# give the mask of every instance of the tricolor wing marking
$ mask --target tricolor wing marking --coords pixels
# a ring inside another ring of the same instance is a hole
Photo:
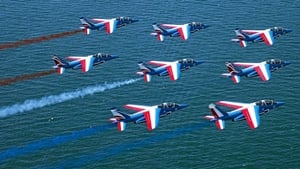
[[[179,34],[182,40],[187,40],[188,39],[190,34],[190,29],[189,31],[190,27],[188,24],[185,24],[180,27],[178,29]]]
[[[107,19],[103,19],[93,18],[95,19],[90,19],[93,21],[99,23],[107,21]]]
[[[224,101],[220,101],[216,103],[219,105],[220,105],[231,108],[236,109],[247,106],[248,104],[236,102]]]
[[[217,129],[222,130],[225,128],[225,124],[224,120],[220,119],[217,119],[215,122]]]
[[[271,65],[264,63],[260,63],[258,66],[254,67],[255,70],[259,76],[263,81],[266,81],[270,79],[271,75],[271,73],[269,67]]]
[[[245,47],[247,47],[247,44],[245,40],[241,40],[239,41],[240,45],[240,46]]]
[[[131,104],[127,104],[123,106],[126,108],[134,111],[140,112],[138,111],[142,111],[150,108],[148,107],[150,106],[137,105]]]
[[[173,62],[158,61],[150,61],[147,63],[159,66],[169,65]]]
[[[259,108],[259,107],[254,105],[252,106],[251,106],[247,108],[242,110],[242,112],[250,128],[253,129],[258,127],[260,123]]]
[[[80,60],[82,71],[83,72],[87,72],[92,69],[94,61],[95,58],[93,56],[89,56],[87,57],[83,58],[85,59]]]
[[[240,30],[244,33],[252,35],[250,34],[256,34],[261,32],[263,30]]]
[[[86,56],[68,56],[67,59],[70,60],[81,60],[86,58]]]
[[[179,78],[180,74],[180,65],[182,64],[175,62],[172,63],[172,64],[166,67],[170,78],[172,80],[177,80]]]
[[[266,30],[264,31],[261,33],[260,32],[260,36],[266,44],[267,45],[269,46],[273,44],[274,42],[274,38],[272,34],[274,33],[270,30]]]
[[[117,22],[115,18],[113,19],[107,20],[105,23],[106,32],[109,34],[113,33],[116,28],[116,26]]]
[[[144,115],[148,130],[152,130],[156,128],[159,122],[160,113],[160,109],[158,108],[153,107],[151,108],[147,111],[144,112]]]
[[[122,121],[118,121],[117,125],[118,131],[124,131],[126,127],[126,123]]]
[[[236,66],[249,67],[250,67],[258,64],[256,63],[251,63],[237,62],[232,63]]]
[[[181,26],[182,25],[170,24],[161,24],[160,26],[171,28],[176,28]]]

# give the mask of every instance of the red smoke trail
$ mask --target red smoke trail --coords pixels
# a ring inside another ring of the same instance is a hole
[[[70,36],[81,32],[84,30],[72,30],[74,31],[70,31],[59,33],[53,34],[45,36],[38,37],[29,39],[26,39],[14,42],[7,43],[3,44],[0,44],[0,50],[6,49],[9,48],[14,48],[18,47],[22,45],[28,45],[34,43],[38,43],[40,42],[49,40],[59,38],[66,36]]]
[[[12,83],[14,83],[25,80],[37,78],[48,75],[52,74],[57,72],[57,70],[53,70],[55,69],[51,70],[35,73],[22,75],[14,77],[15,78],[0,79],[0,86],[8,85]]]

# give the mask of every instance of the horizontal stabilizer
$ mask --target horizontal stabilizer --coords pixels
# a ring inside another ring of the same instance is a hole
[[[157,39],[162,42],[163,40],[164,42],[164,36],[161,34],[157,34]]]
[[[150,82],[151,80],[151,75],[146,73],[144,75],[144,81],[146,82]]]
[[[59,75],[60,73],[60,75],[64,73],[65,69],[64,67],[58,67],[57,69]]]
[[[221,119],[216,120],[215,122],[217,129],[222,130],[225,128],[225,121]]]
[[[122,132],[123,131],[124,131],[126,127],[126,123],[123,121],[119,121],[117,124],[118,131]]]

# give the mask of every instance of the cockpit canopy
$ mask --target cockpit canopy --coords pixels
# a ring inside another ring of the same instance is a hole
[[[282,60],[278,59],[270,59],[265,62],[268,64],[283,64],[284,62]]]
[[[178,62],[182,64],[191,64],[195,63],[195,60],[193,59],[185,58],[178,61]]]
[[[162,109],[169,108],[175,108],[180,106],[176,103],[166,102],[165,103],[161,103],[163,104],[158,105],[158,108],[164,108]]]
[[[261,101],[257,101],[255,104],[258,106],[270,106],[275,104],[277,103],[273,100],[259,100]]]
[[[93,55],[95,56],[93,57],[100,58],[108,58],[112,56],[106,53],[98,53]]]
[[[192,22],[191,21],[190,26],[195,27],[203,27],[205,25],[203,23],[197,22]]]
[[[125,23],[129,22],[132,22],[134,20],[132,18],[128,17],[118,17],[117,20],[123,22],[127,22]]]

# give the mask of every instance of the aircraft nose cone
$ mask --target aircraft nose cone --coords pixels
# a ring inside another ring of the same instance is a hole
[[[284,66],[291,64],[291,62],[289,61],[284,61]]]
[[[284,105],[284,102],[278,101],[276,103],[276,107],[278,107]]]
[[[198,65],[204,63],[204,61],[195,61],[195,64]]]
[[[285,29],[285,33],[289,33],[292,32],[292,29]]]
[[[131,21],[134,23],[139,21],[140,20],[134,19]]]
[[[204,24],[204,28],[212,27],[210,25]]]
[[[179,109],[183,109],[184,108],[189,106],[186,104],[179,104]]]
[[[111,59],[114,59],[119,57],[116,55],[111,55]]]

